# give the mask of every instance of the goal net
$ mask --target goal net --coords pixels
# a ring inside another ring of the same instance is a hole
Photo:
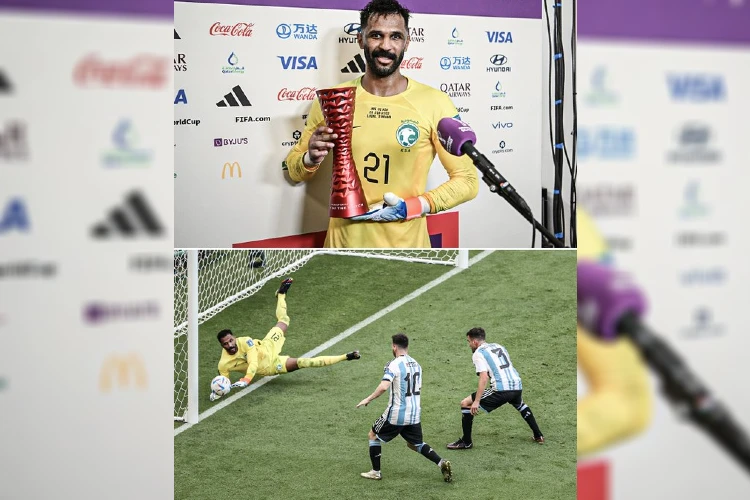
[[[174,250],[174,421],[197,422],[197,330],[199,325],[236,302],[257,292],[269,281],[294,273],[317,255],[330,254],[363,258],[375,258],[431,264],[439,264],[464,267],[468,267],[468,250],[340,250],[316,249],[279,250]],[[191,293],[195,306],[193,312],[188,306]]]

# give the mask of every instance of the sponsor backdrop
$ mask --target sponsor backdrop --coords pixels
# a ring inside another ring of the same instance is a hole
[[[739,1],[678,1],[622,3],[579,0],[579,130],[578,155],[582,173],[578,191],[580,206],[592,215],[609,242],[617,267],[630,271],[647,292],[652,307],[647,322],[663,335],[719,396],[746,429],[750,430],[750,398],[747,394],[744,355],[750,345],[744,313],[747,308],[746,284],[750,279],[746,253],[750,240],[744,228],[742,207],[749,156],[745,135],[750,104],[746,90],[750,84],[750,3]],[[645,434],[589,460],[585,466],[595,471],[591,477],[608,477],[610,486],[585,500],[644,498],[706,498],[718,493],[727,498],[750,498],[750,478],[723,450],[689,424],[683,424],[662,397],[658,397],[654,419]],[[641,14],[648,8],[651,15],[645,20]]]
[[[171,498],[173,494],[172,461],[172,347],[171,328],[173,301],[171,289],[173,197],[171,128],[164,117],[170,114],[173,70],[170,65],[171,6],[120,1],[106,2],[26,1],[23,10],[0,9],[0,45],[6,47],[0,65],[0,361],[0,499],[80,498]]]
[[[327,229],[327,206],[316,200],[327,200],[330,189],[330,170],[323,170],[308,184],[293,185],[282,170],[282,161],[299,138],[316,91],[362,75],[365,63],[355,37],[360,28],[358,12],[349,9],[363,7],[366,1],[356,2],[279,2],[297,7],[276,7],[176,2],[174,42],[175,216],[175,245],[183,247],[226,247],[247,242],[316,232]],[[403,74],[450,94],[460,114],[477,131],[477,145],[527,200],[537,218],[541,218],[541,154],[542,140],[544,31],[541,21],[541,2],[499,2],[481,6],[458,6],[450,2],[404,1],[405,5],[416,12],[410,22],[411,43],[402,64]],[[530,224],[481,182],[478,198],[458,208],[461,247],[529,247],[531,238]],[[437,159],[429,175],[428,190],[448,179]],[[248,0],[239,3],[259,4],[263,2]]]

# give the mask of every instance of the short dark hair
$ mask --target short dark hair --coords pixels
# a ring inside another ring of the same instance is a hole
[[[220,340],[228,335],[233,335],[232,331],[228,329],[224,329],[217,333],[217,339],[220,343],[222,341]]]
[[[401,348],[406,349],[408,348],[409,340],[407,336],[403,333],[399,333],[392,336],[392,344],[393,344]]]
[[[404,7],[396,0],[371,0],[360,12],[360,18],[361,30],[363,32],[370,18],[377,16],[382,16],[391,14],[400,15],[404,18],[405,26],[408,30],[409,23],[410,11]]]
[[[485,330],[480,327],[476,327],[471,329],[466,333],[466,337],[467,336],[473,340],[485,340],[486,336]]]

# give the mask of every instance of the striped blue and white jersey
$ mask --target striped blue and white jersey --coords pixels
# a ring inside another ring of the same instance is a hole
[[[394,425],[408,425],[420,423],[421,411],[420,399],[422,380],[422,368],[416,360],[407,355],[402,355],[392,360],[385,366],[383,379],[391,383],[389,390],[389,403],[383,414],[382,418]]]
[[[522,382],[518,371],[514,368],[507,351],[503,346],[495,343],[484,343],[478,347],[473,354],[472,359],[478,374],[482,372],[489,372],[492,390],[497,391],[522,390]]]

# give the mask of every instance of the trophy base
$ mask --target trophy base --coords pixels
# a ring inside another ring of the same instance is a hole
[[[365,214],[368,210],[368,206],[365,202],[351,203],[335,203],[332,201],[329,206],[329,217],[334,218],[349,218]]]

